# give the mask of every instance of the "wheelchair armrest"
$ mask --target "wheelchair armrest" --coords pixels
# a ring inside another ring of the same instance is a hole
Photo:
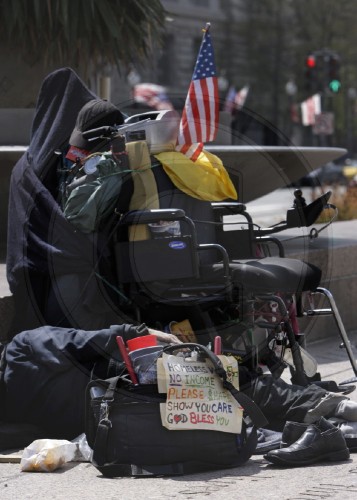
[[[265,236],[261,236],[263,237],[256,238],[254,242],[255,243],[269,248],[269,243],[271,243],[275,244],[278,248],[278,254],[280,258],[285,257],[285,251],[281,241],[277,238]]]
[[[246,211],[246,207],[243,203],[235,202],[212,202],[211,205],[214,210],[219,210],[228,212],[230,212],[225,215],[233,214],[231,215],[238,214],[242,214]]]
[[[227,298],[230,302],[232,299],[232,288],[231,284],[230,275],[229,256],[226,249],[222,245],[216,244],[198,244],[196,247],[197,251],[211,250],[214,249],[218,251],[222,258],[223,268],[223,275],[225,282],[225,290]]]
[[[209,250],[215,249],[216,250],[221,254],[223,263],[224,275],[225,277],[229,277],[230,273],[229,262],[229,257],[227,251],[222,245],[216,244],[198,244],[196,248],[198,251]]]
[[[179,209],[154,209],[150,210],[134,210],[126,213],[122,216],[120,220],[120,224],[128,225],[139,224],[144,224],[156,222],[160,220],[169,221],[183,220],[186,218],[184,210]]]
[[[250,215],[246,210],[246,206],[242,203],[236,202],[212,202],[211,205],[213,209],[213,213],[220,217],[232,215],[242,215],[247,220],[248,226],[252,227],[253,221]]]

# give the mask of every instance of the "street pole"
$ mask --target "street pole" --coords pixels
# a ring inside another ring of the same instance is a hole
[[[350,157],[353,158],[354,154],[354,127],[355,113],[355,109],[357,94],[357,89],[349,87],[346,96],[346,111],[347,125],[346,123],[347,129],[347,145]]]

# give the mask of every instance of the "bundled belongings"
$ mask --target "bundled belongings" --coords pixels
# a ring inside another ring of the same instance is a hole
[[[246,423],[241,417],[240,404],[258,427],[265,423],[264,416],[248,397],[236,389],[229,380],[237,380],[238,373],[228,376],[219,359],[211,352],[199,345],[193,344],[174,345],[156,351],[167,356],[167,366],[176,359],[173,350],[184,348],[186,358],[190,349],[200,355],[200,359],[193,358],[193,363],[181,357],[181,361],[193,370],[190,375],[201,375],[210,384],[206,387],[211,399],[202,399],[204,386],[195,390],[199,396],[195,401],[196,411],[192,429],[175,432],[163,427],[160,416],[160,404],[166,400],[165,394],[159,394],[157,384],[145,384],[135,385],[128,380],[122,358],[116,344],[117,336],[128,342],[132,338],[141,337],[151,331],[142,326],[121,325],[98,331],[86,331],[45,327],[17,334],[6,348],[4,377],[6,420],[13,423],[37,425],[43,432],[40,437],[71,440],[86,430],[88,442],[94,449],[94,455],[100,469],[109,474],[123,473],[120,468],[107,467],[107,453],[112,454],[118,463],[127,463],[126,473],[140,474],[140,466],[145,465],[145,474],[171,474],[235,466],[244,463],[253,454],[256,444],[256,432],[246,433]],[[102,427],[103,421],[97,419],[105,403],[110,404],[113,396],[114,402],[108,417],[113,419],[113,438],[103,444],[105,450],[100,446],[97,426]],[[153,331],[159,340],[175,341],[174,335]],[[197,420],[200,416],[214,430],[200,430]],[[110,388],[111,394],[97,393],[104,387]],[[209,422],[208,413],[215,416],[215,427]],[[128,420],[129,430],[122,426],[122,418]],[[217,419],[220,411],[226,418]],[[195,367],[208,372],[196,372]],[[85,392],[87,396],[85,422]],[[123,441],[129,438],[129,448]],[[229,418],[233,427],[226,426]],[[104,450],[105,457],[100,460],[100,455]],[[209,411],[208,406],[219,405]],[[168,414],[167,423],[172,418]],[[192,439],[197,443],[192,447]],[[131,469],[131,464],[139,466]],[[197,409],[198,402],[202,409]]]
[[[329,393],[320,387],[312,385],[305,387],[290,385],[269,375],[257,377],[238,366],[239,376],[239,390],[237,390],[237,368],[226,362],[226,356],[218,357],[203,347],[190,344],[178,344],[176,336],[148,329],[143,325],[135,326],[126,324],[95,331],[88,331],[50,327],[43,327],[17,334],[3,352],[1,367],[1,401],[0,448],[7,449],[13,443],[20,447],[29,445],[34,439],[45,438],[72,440],[86,431],[88,441],[95,451],[93,461],[105,474],[179,473],[192,470],[200,465],[204,469],[229,467],[245,461],[255,452],[256,432],[250,439],[245,413],[249,415],[255,426],[283,431],[284,441],[290,445],[323,417],[327,418],[345,438],[349,451],[356,451],[357,423],[357,404],[340,394]],[[133,381],[117,343],[119,337],[132,348],[131,340],[143,339],[147,346],[128,353],[138,379]],[[160,361],[155,381],[147,356],[139,356],[140,352],[151,352],[150,360]],[[278,444],[274,437],[274,443],[261,440],[256,450],[265,452]],[[318,461],[324,459],[319,448],[308,457]],[[156,345],[147,345],[147,333],[156,337]],[[167,348],[159,344],[166,341],[177,345]],[[113,437],[107,441],[102,439],[107,431]],[[234,400],[245,410],[242,416]],[[167,444],[157,452],[159,441]],[[196,462],[191,470],[187,461]],[[339,450],[331,449],[331,457]],[[181,443],[187,443],[187,449],[182,448]],[[182,464],[173,469],[172,463]],[[222,450],[219,457],[214,450]],[[318,441],[319,432],[313,434]],[[206,448],[207,455],[200,454]],[[264,415],[263,419],[256,405]]]
[[[251,399],[237,389],[229,379],[220,359],[209,350],[198,344],[183,344],[164,348],[157,358],[159,391],[156,384],[134,384],[124,377],[93,381],[87,386],[86,405],[86,433],[89,445],[93,448],[92,462],[105,476],[138,476],[177,475],[238,466],[244,464],[254,452],[257,444],[256,429],[266,422],[265,417]],[[254,426],[247,432],[248,417]]]

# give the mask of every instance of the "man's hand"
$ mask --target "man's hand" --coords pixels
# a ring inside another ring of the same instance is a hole
[[[148,328],[149,334],[151,335],[155,335],[158,341],[170,344],[181,344],[182,342],[175,335],[152,329],[153,328]]]

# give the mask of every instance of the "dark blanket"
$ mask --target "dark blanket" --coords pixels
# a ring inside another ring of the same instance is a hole
[[[7,276],[11,292],[14,296],[17,313],[13,333],[49,324],[93,330],[124,322],[119,317],[119,313],[97,273],[111,281],[111,260],[106,243],[109,237],[105,230],[87,235],[78,231],[66,220],[57,200],[58,181],[57,168],[60,158],[54,151],[63,151],[66,147],[79,110],[87,101],[96,98],[71,69],[65,68],[54,72],[44,80],[38,98],[29,148],[13,169],[10,186],[8,220]],[[75,278],[71,281],[72,274]]]
[[[21,423],[35,426],[45,431],[46,437],[68,439],[73,439],[84,431],[85,389],[92,376],[103,378],[121,373],[124,369],[116,343],[116,336],[121,335],[126,340],[136,337],[138,333],[137,328],[130,325],[122,325],[96,331],[88,331],[51,327],[43,327],[18,334],[6,347],[5,362],[3,377],[4,401],[0,402],[5,409],[4,420],[12,424]]]

